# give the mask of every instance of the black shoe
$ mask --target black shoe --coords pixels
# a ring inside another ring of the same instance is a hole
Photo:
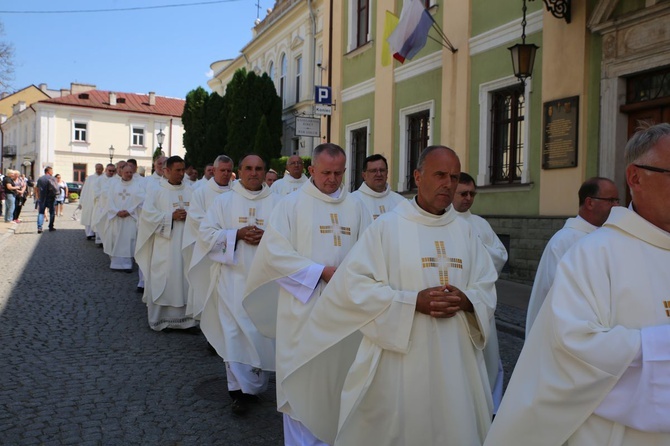
[[[133,270],[131,269],[126,269],[122,271],[126,272],[125,273],[129,274],[133,272]]]
[[[234,399],[231,405],[231,411],[234,415],[241,416],[245,415],[248,411],[249,408],[246,399],[242,397],[243,398],[238,398]]]
[[[56,228],[54,227],[50,227],[49,230],[51,232],[56,231]]]
[[[40,228],[38,228],[37,233],[40,234],[44,231]]]
[[[139,293],[144,293],[144,289],[145,288],[141,287],[138,286],[136,290]]]
[[[94,240],[95,238],[95,236],[87,236],[87,240]]]

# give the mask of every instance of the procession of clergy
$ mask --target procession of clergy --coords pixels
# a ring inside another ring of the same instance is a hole
[[[285,445],[624,445],[670,445],[670,228],[670,124],[660,124],[639,130],[627,144],[625,176],[632,200],[628,207],[618,207],[619,193],[613,181],[598,177],[587,180],[578,191],[579,214],[549,241],[538,268],[528,312],[527,339],[504,397],[494,313],[496,305],[495,285],[508,253],[487,221],[469,212],[477,193],[474,179],[462,171],[457,153],[443,145],[424,148],[413,174],[417,196],[406,198],[390,190],[386,158],[374,154],[364,161],[361,187],[350,194],[343,185],[347,155],[338,145],[327,143],[315,147],[307,179],[301,157],[290,156],[283,179],[266,174],[266,163],[253,153],[238,160],[237,179],[233,180],[234,161],[223,154],[207,167],[203,178],[195,182],[184,176],[185,164],[179,156],[156,158],[152,176],[138,176],[135,161],[96,167],[96,174],[87,178],[82,194],[82,219],[87,237],[102,245],[113,270],[133,272],[133,258],[139,266],[138,288],[147,306],[149,327],[156,331],[199,328],[225,363],[232,413],[243,416],[267,388],[270,372],[276,372],[277,409],[283,413]]]

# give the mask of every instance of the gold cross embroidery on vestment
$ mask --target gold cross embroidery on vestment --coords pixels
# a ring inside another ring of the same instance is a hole
[[[179,201],[175,203],[173,203],[173,207],[175,208],[184,209],[190,205],[190,202],[185,202],[182,195],[179,195],[178,197]]]
[[[670,301],[664,301],[663,303],[665,308],[666,316],[669,317],[670,317]]]
[[[449,282],[449,278],[448,267],[462,269],[462,259],[447,257],[444,241],[435,241],[436,257],[422,257],[422,268],[438,268],[439,278],[441,285],[447,285]]]
[[[326,226],[320,225],[320,234],[333,234],[333,240],[334,246],[342,246],[341,235],[351,235],[351,227],[344,227],[339,225],[339,219],[337,213],[331,213],[330,217],[332,225]]]
[[[375,221],[378,217],[386,212],[385,210],[385,206],[384,205],[380,205],[379,208],[379,214],[373,214],[373,218]]]
[[[264,219],[257,219],[256,216],[256,208],[249,208],[248,213],[248,217],[239,217],[239,223],[251,225],[256,226],[263,226],[264,224]]]

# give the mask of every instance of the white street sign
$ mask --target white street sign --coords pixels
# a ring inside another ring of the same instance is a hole
[[[315,104],[315,114],[318,115],[332,115],[332,107],[329,105],[325,105]]]
[[[299,116],[295,118],[295,136],[303,136],[320,137],[320,128],[321,120],[318,118],[313,118],[301,117]]]

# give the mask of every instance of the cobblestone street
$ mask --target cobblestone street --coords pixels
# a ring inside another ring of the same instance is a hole
[[[208,351],[204,336],[178,332],[160,333],[151,331],[146,320],[146,308],[136,290],[137,275],[110,271],[108,257],[91,241],[87,241],[80,223],[71,219],[76,205],[65,205],[65,216],[56,219],[56,231],[36,234],[36,211],[26,208],[14,235],[0,240],[0,358],[0,445],[282,445],[282,420],[274,405],[274,380],[264,399],[243,419],[230,414],[230,399],[227,394],[223,362]],[[501,351],[508,378],[522,346],[522,340],[514,330],[499,331]],[[520,310],[504,307],[509,319],[519,318]]]

